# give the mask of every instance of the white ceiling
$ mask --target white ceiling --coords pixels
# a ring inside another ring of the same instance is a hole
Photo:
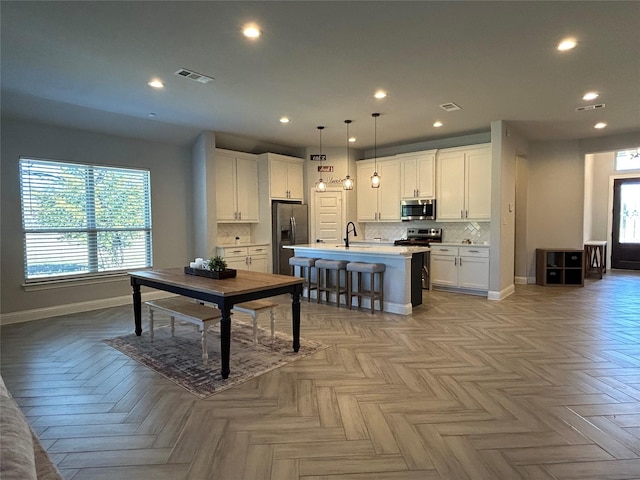
[[[359,139],[354,148],[372,148],[374,124],[370,113],[379,112],[377,142],[380,147],[488,131],[492,120],[509,120],[531,140],[578,139],[640,130],[640,5],[639,1],[503,2],[370,2],[364,1],[234,2],[17,2],[1,1],[1,97],[3,114],[114,134],[188,145],[203,129],[253,139],[258,143],[297,148],[318,145],[317,125],[324,125],[323,146],[345,146],[345,119],[352,119],[351,132]],[[181,67],[214,77],[216,81],[205,85],[173,75]],[[239,34],[242,24],[257,21],[265,34],[257,41],[250,41]],[[573,51],[561,53],[554,47],[565,35],[577,38],[580,44]],[[594,103],[606,103],[606,109],[576,113],[576,107]],[[149,88],[146,82],[157,76],[167,85],[162,92]],[[601,97],[588,103],[580,98],[588,90],[599,90]],[[447,113],[438,105],[455,101],[463,110]],[[379,87],[390,92],[382,102],[371,96]],[[609,124],[602,132],[592,127],[599,120]],[[282,114],[292,118],[288,126],[278,123]],[[438,130],[431,126],[438,119],[445,124]]]

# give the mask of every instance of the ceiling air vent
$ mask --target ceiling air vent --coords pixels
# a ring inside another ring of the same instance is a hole
[[[592,105],[588,105],[579,107],[574,110],[577,112],[586,111],[600,109],[605,108],[605,104],[594,104]]]
[[[452,103],[447,103],[439,105],[442,109],[448,112],[456,111],[457,110],[461,110],[461,107],[460,107],[454,103],[450,102]]]
[[[206,84],[214,80],[214,78],[203,75],[196,72],[181,68],[175,72],[175,76],[176,75],[193,80],[200,83]]]

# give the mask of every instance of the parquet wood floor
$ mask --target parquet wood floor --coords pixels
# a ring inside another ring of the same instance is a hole
[[[7,385],[67,480],[155,479],[392,480],[536,479],[640,479],[640,273],[612,272],[600,280],[587,280],[584,288],[566,287],[516,286],[516,294],[500,302],[445,292],[424,292],[424,303],[410,316],[353,311],[302,301],[302,336],[329,344],[330,348],[202,401],[100,341],[133,330],[132,307],[121,307],[2,327],[1,372]],[[289,305],[286,297],[277,297],[277,330],[289,331]]]

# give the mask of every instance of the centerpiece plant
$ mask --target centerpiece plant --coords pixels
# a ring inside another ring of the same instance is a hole
[[[227,267],[227,263],[222,256],[214,256],[209,259],[206,264],[207,268],[212,271],[219,272],[225,271]]]

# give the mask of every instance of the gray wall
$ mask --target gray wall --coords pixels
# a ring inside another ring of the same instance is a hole
[[[153,262],[155,268],[183,266],[192,256],[192,239],[191,150],[187,148],[46,125],[10,118],[2,118],[1,173],[1,220],[0,241],[1,280],[0,312],[5,313],[58,306],[73,303],[87,302],[130,294],[129,279],[125,276],[116,281],[94,284],[78,283],[63,287],[26,292],[22,286],[24,280],[23,252],[18,164],[21,155],[45,159],[148,168],[151,173],[153,236]]]
[[[612,151],[630,148],[637,148],[640,144],[640,131],[619,135],[581,140],[546,142],[531,142],[529,149],[527,237],[528,277],[535,278],[535,248],[583,248],[585,232],[585,217],[590,214],[585,212],[585,192],[589,194],[589,188],[585,186],[586,165],[585,156],[592,153]],[[602,220],[597,219],[602,216],[600,195],[608,195],[608,187],[594,186],[592,197],[594,216],[590,219],[591,226],[586,225],[591,232],[600,236]],[[609,181],[600,177],[606,176],[602,171],[593,173],[594,182],[598,185]],[[605,188],[605,194],[597,193]]]
[[[592,208],[587,211],[585,222],[589,222],[589,228],[585,230],[585,240],[611,240],[608,238],[609,206],[609,198],[611,194],[610,183],[612,177],[636,176],[640,176],[640,169],[636,170],[615,171],[615,152],[607,152],[588,155],[587,171],[589,175],[586,184],[589,189],[589,195]]]

